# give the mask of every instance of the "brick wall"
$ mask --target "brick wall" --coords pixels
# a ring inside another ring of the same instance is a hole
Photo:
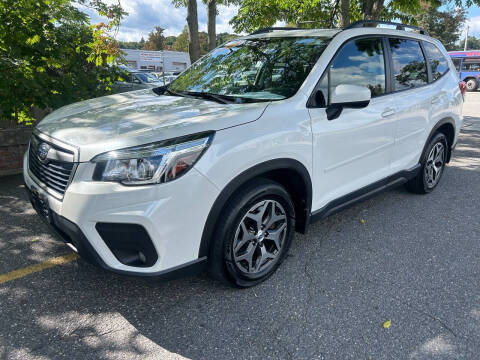
[[[18,174],[22,172],[23,160],[23,156],[27,148],[31,132],[31,128],[22,128],[18,129],[0,130],[0,176]]]

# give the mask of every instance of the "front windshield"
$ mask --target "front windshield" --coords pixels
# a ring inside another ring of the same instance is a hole
[[[230,96],[242,99],[271,100],[278,100],[287,98],[295,94],[324,50],[330,38],[314,37],[293,37],[273,38],[243,39],[231,41],[216,49],[206,55],[180,75],[177,79],[172,82],[168,89],[176,93],[205,93]]]
[[[159,82],[159,79],[153,75],[149,73],[135,73],[135,76],[140,80],[145,83],[150,83]]]

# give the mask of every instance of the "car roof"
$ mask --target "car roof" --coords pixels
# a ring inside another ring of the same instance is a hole
[[[373,36],[377,35],[408,38],[430,42],[435,44],[446,53],[442,43],[438,40],[428,35],[420,33],[411,29],[404,29],[400,30],[396,29],[380,27],[352,27],[344,29],[294,29],[290,30],[283,28],[280,30],[276,30],[275,28],[269,29],[241,37],[237,40],[241,40],[266,38],[305,37],[316,37],[330,39],[338,37],[345,41],[356,36],[373,35]]]
[[[360,27],[358,28],[336,29],[297,29],[293,28],[292,30],[285,29],[277,30],[273,28],[269,31],[255,33],[239,38],[243,39],[270,38],[287,37],[313,37],[332,38],[341,33],[349,34],[350,36],[365,35],[384,35],[408,37],[433,41],[435,39],[427,35],[421,34],[415,31],[409,30],[400,30],[388,28],[372,27]]]

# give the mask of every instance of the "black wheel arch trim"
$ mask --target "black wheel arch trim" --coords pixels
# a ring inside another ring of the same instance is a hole
[[[298,173],[304,181],[306,197],[304,207],[305,224],[302,224],[301,228],[295,229],[303,234],[308,227],[311,210],[312,196],[312,183],[310,175],[308,171],[302,163],[297,160],[289,158],[279,158],[260,163],[244,171],[238,175],[225,186],[216,199],[210,211],[204,226],[199,251],[199,258],[204,257],[209,255],[211,242],[214,235],[215,225],[222,210],[231,196],[242,186],[251,180],[276,170],[292,170]]]
[[[434,127],[433,127],[428,136],[421,153],[419,161],[421,160],[421,157],[425,151],[430,141],[441,126],[448,124],[452,125],[454,134],[454,138],[455,137],[456,131],[456,126],[454,120],[450,118],[443,118],[442,120],[438,121]],[[447,147],[448,150],[447,157],[447,163],[450,161],[452,152],[455,145],[452,141],[452,144],[446,144],[450,146]]]

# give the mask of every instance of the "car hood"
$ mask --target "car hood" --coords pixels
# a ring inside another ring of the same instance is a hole
[[[139,145],[205,131],[222,129],[257,120],[269,104],[264,102],[244,104],[222,104],[198,99],[172,96],[161,96],[148,89],[102,97],[68,105],[53,112],[43,119],[36,127],[38,131],[51,137],[79,148],[80,161],[89,161],[97,154],[126,147]]]

